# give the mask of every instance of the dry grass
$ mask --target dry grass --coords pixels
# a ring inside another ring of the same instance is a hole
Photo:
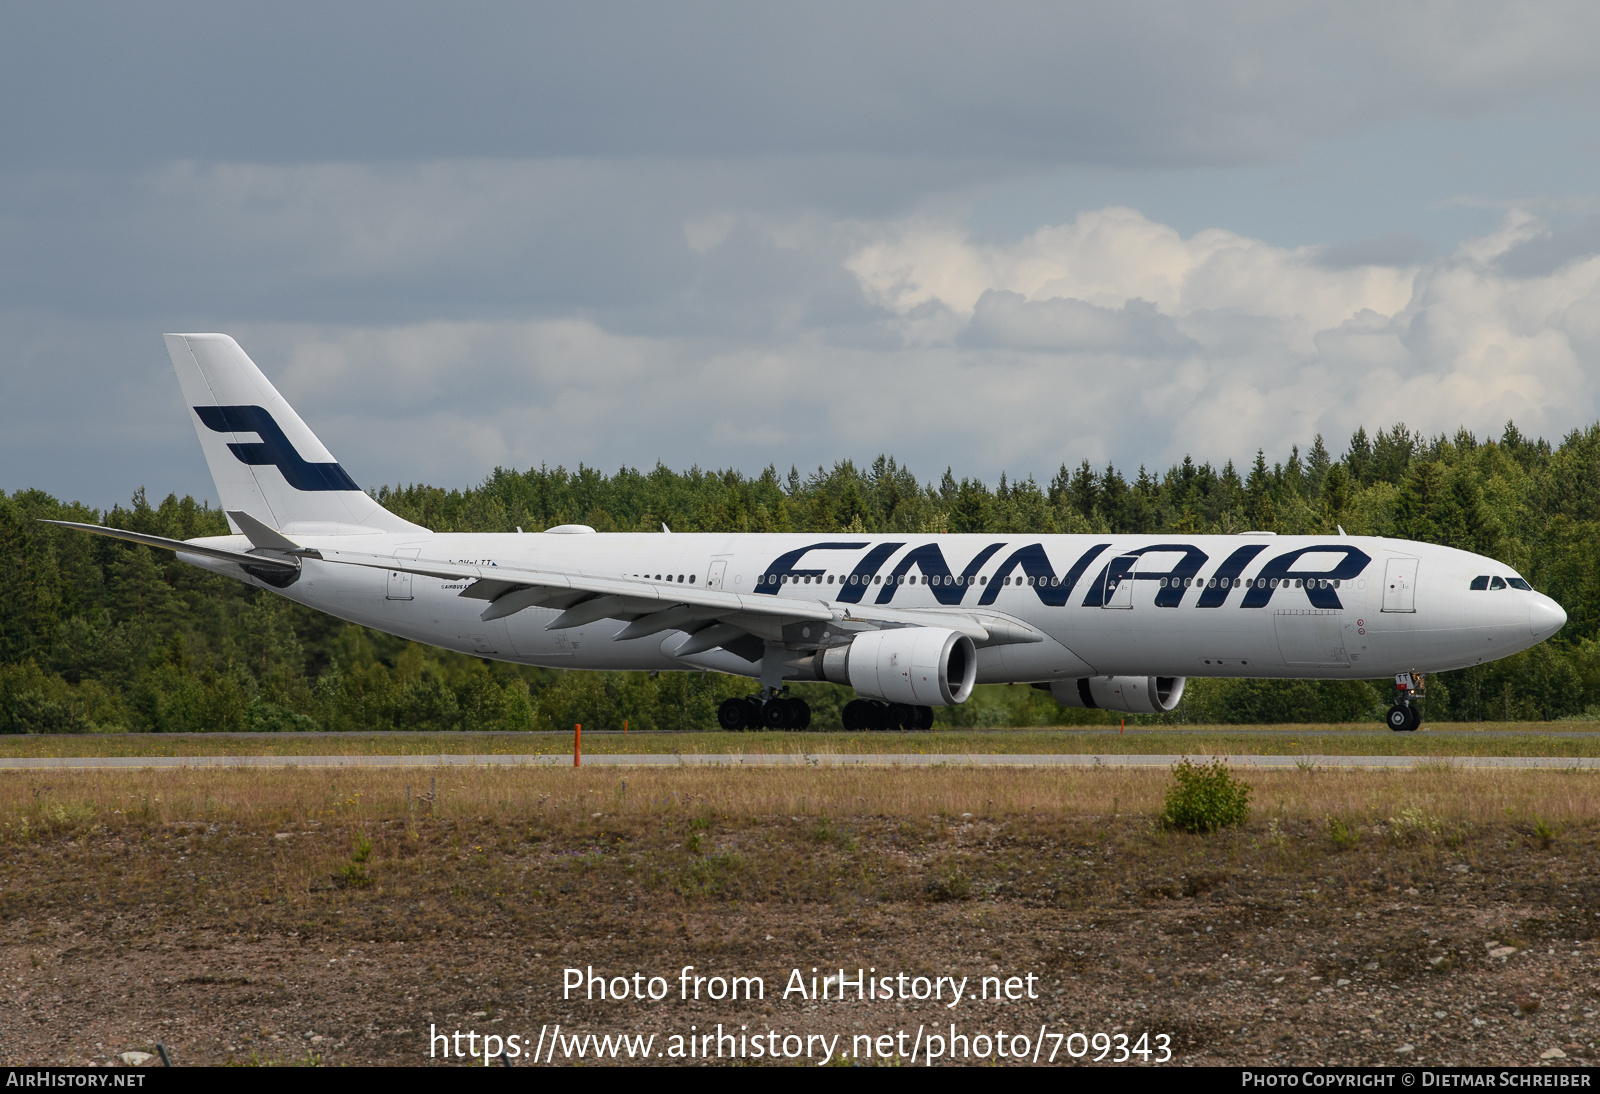
[[[483,768],[317,770],[295,769],[205,769],[36,772],[0,780],[0,832],[15,833],[20,825],[70,822],[70,828],[182,822],[267,824],[340,823],[355,826],[383,819],[537,816],[551,823],[583,825],[594,812],[613,822],[631,817],[644,821],[703,814],[746,820],[785,815],[900,817],[1048,815],[1054,817],[1157,816],[1170,778],[1166,771],[1118,768],[710,768],[651,769]],[[1374,824],[1412,809],[1451,823],[1487,824],[1536,816],[1561,823],[1600,819],[1600,771],[1467,770],[1443,764],[1405,770],[1320,769],[1303,771],[1246,771],[1257,817],[1312,820],[1338,814]]]
[[[928,733],[584,733],[584,751],[593,754],[650,753],[1022,753],[1246,755],[1387,755],[1600,757],[1600,731],[1578,723],[1486,723],[1430,726],[1422,733],[1394,733],[1370,726],[1207,727],[1190,729],[1166,727],[1133,728],[1121,733],[1115,728],[944,730]],[[195,734],[28,735],[0,737],[0,757],[30,757],[238,755],[312,755],[563,754],[572,751],[571,733],[322,733],[253,735]]]

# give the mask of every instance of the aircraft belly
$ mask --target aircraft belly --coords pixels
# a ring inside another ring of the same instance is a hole
[[[1017,681],[1040,681],[1096,675],[1096,668],[1057,641],[1048,640],[1041,642],[1012,644],[983,648],[978,651],[977,679],[979,683],[995,683]]]

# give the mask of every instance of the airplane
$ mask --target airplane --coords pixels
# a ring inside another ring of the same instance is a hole
[[[1479,665],[1526,649],[1554,635],[1568,619],[1562,607],[1501,562],[1448,547],[1373,536],[1125,534],[855,534],[603,533],[573,523],[529,533],[437,533],[394,515],[361,490],[232,337],[213,333],[164,336],[232,534],[181,541],[73,521],[50,523],[174,551],[179,559],[357,624],[466,654],[524,664],[585,670],[719,671],[759,681],[758,694],[725,700],[716,714],[722,729],[805,729],[811,721],[807,704],[786,694],[792,681],[825,681],[853,688],[857,696],[842,711],[845,729],[931,729],[935,707],[964,703],[978,683],[1025,683],[1050,692],[1061,705],[1127,713],[1166,713],[1178,706],[1188,677],[1396,679],[1387,724],[1396,731],[1416,731],[1422,719],[1414,698],[1421,673]]]

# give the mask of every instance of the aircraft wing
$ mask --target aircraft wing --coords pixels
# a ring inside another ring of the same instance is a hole
[[[810,598],[747,594],[687,585],[579,573],[367,554],[324,549],[313,555],[327,562],[390,570],[470,584],[457,595],[488,602],[480,617],[485,621],[504,618],[531,607],[557,608],[561,613],[545,627],[554,630],[576,627],[610,618],[627,622],[614,637],[623,641],[675,629],[696,635],[677,652],[683,657],[729,643],[747,634],[794,649],[827,645],[823,637],[844,641],[852,632],[886,627],[935,626],[961,630],[980,646],[1043,641],[1046,635],[1024,623],[996,613],[895,609],[833,604]],[[810,634],[803,625],[818,622],[839,624]]]

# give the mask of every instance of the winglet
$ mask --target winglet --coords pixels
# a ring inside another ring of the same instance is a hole
[[[243,511],[228,510],[227,514],[256,548],[289,552],[301,551],[300,545],[290,540],[279,532]]]

